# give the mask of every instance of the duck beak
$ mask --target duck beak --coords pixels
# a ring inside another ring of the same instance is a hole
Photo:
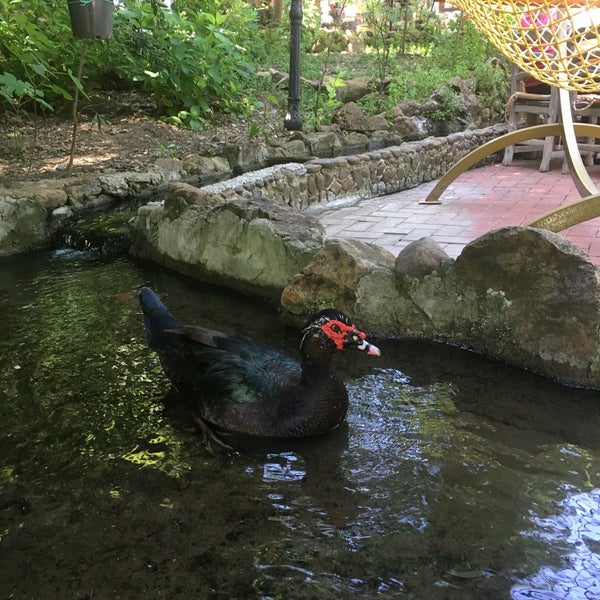
[[[352,336],[352,340],[356,345],[356,349],[363,351],[370,355],[376,356],[380,356],[381,353],[378,347],[366,341],[366,334],[360,331],[356,330]]]
[[[363,339],[359,345],[357,345],[357,349],[362,351],[366,351],[367,354],[376,356],[380,356],[381,353],[378,347],[374,345],[369,343]]]

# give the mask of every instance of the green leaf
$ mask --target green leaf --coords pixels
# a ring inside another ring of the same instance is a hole
[[[480,570],[468,570],[464,571],[450,570],[449,574],[455,577],[462,579],[474,579],[481,578],[485,576],[484,572]]]
[[[199,131],[202,129],[203,123],[204,122],[200,121],[192,119],[189,124],[191,130],[194,131]]]
[[[167,123],[174,124],[179,126],[183,126],[184,124],[182,120],[179,117],[175,116],[168,116],[170,117],[165,117],[163,120]]]
[[[33,63],[31,66],[32,70],[37,74],[41,76],[45,76],[47,72],[47,69],[45,65],[41,63]]]
[[[44,100],[41,96],[37,95],[35,99],[38,104],[44,107],[53,112],[54,111],[54,107]]]
[[[249,126],[249,130],[248,135],[249,139],[253,138],[259,133],[261,129],[259,125],[255,122],[251,122]]]
[[[69,91],[62,87],[56,84],[52,84],[48,87],[58,95],[62,96],[65,100],[71,101],[73,100],[73,96]]]
[[[71,80],[77,88],[79,92],[85,95],[85,91],[82,83],[78,77],[77,77],[73,74],[71,69],[68,69],[68,74]]]
[[[34,96],[34,87],[29,83],[16,78],[12,73],[4,73],[0,75],[0,88],[2,91],[2,95],[6,98],[13,97],[22,98],[26,96],[33,98]]]

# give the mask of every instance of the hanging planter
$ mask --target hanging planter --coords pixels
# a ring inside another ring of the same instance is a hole
[[[70,174],[73,165],[78,127],[78,112],[77,112],[79,93],[82,88],[82,78],[83,64],[86,51],[91,40],[110,39],[112,35],[112,15],[114,7],[113,0],[68,0],[68,5],[73,35],[84,40],[82,44],[77,76],[74,80],[75,86],[75,93],[73,99],[73,129],[69,161],[67,167],[67,173]]]
[[[110,39],[112,36],[112,16],[114,5],[112,0],[68,0],[68,5],[73,35],[78,38],[85,39]]]

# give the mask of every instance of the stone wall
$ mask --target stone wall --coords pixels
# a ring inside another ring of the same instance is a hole
[[[313,209],[396,192],[439,178],[458,160],[481,145],[506,133],[506,125],[497,125],[489,128],[455,133],[445,137],[435,137],[347,157],[314,159],[304,163],[288,163],[245,174],[223,182],[203,187],[204,192],[226,199],[248,199],[264,197],[297,209]],[[0,188],[0,257],[47,245],[56,231],[69,219],[91,208],[102,208],[129,200],[143,193],[154,192],[160,197],[170,181],[189,179],[181,161],[160,159],[147,173],[117,173],[22,183],[15,189]],[[222,175],[224,159],[211,159],[207,161]],[[495,162],[498,157],[490,156],[486,162]]]
[[[116,203],[124,202],[132,196],[165,184],[169,180],[166,173],[150,172],[148,173],[122,173],[76,176],[66,178],[25,182],[20,183],[14,188],[0,188],[0,257],[6,256],[49,245],[54,235],[67,222],[90,210],[107,210]]]
[[[204,192],[230,199],[235,196],[247,199],[265,197],[299,210],[329,208],[333,205],[398,192],[440,178],[455,163],[474,149],[506,133],[506,126],[498,125],[493,127],[451,134],[446,137],[435,137],[351,156],[334,158],[317,158],[304,163],[291,163],[270,167],[242,175],[229,180],[202,187]],[[497,157],[493,154],[486,159],[487,163],[497,162]]]
[[[343,239],[329,240],[304,269],[289,280],[281,295],[281,308],[302,322],[314,311],[334,305],[353,317],[365,330],[386,335],[415,337],[449,342],[536,372],[570,385],[600,389],[600,271],[580,249],[559,235],[544,230],[524,227],[507,227],[492,231],[471,242],[456,260],[452,259],[430,238],[421,238],[405,248],[395,257],[384,249],[357,240]]]

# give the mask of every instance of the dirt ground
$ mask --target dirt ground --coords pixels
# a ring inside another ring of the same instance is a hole
[[[218,115],[199,132],[169,124],[161,121],[148,99],[137,94],[104,93],[82,107],[79,117],[79,126],[76,137],[74,159],[71,173],[100,172],[144,171],[160,157],[181,158],[191,154],[208,156],[218,154],[225,146],[248,138],[250,119],[232,115]],[[64,177],[67,173],[73,133],[73,115],[66,109],[57,114],[36,119],[31,115],[0,117],[0,185],[9,186],[21,181]],[[283,114],[279,122],[272,121],[269,126],[275,133],[278,127],[283,132]]]

